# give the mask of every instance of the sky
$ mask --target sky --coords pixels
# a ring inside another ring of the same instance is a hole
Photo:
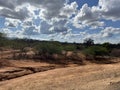
[[[40,40],[53,40],[63,42],[71,42],[82,43],[86,38],[90,38],[94,40],[96,44],[97,43],[102,43],[106,42],[115,43],[120,43],[120,0],[0,0],[0,32],[2,32],[6,34],[9,38],[28,38]]]

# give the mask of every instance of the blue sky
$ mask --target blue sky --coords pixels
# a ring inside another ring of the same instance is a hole
[[[102,43],[106,42],[115,43],[120,43],[120,0],[70,0],[0,0],[0,32],[6,33],[8,37],[13,38],[11,37],[24,38],[30,38],[40,40],[50,40],[52,39],[57,41],[66,42],[75,42],[80,43],[84,41],[84,39],[88,38],[92,38],[95,42],[96,43]]]
[[[98,1],[100,0],[91,0],[93,1],[89,0],[69,0],[70,3],[75,2],[73,1],[77,2],[78,6],[79,4],[79,10],[86,2],[90,7],[94,6],[97,6],[98,5]]]

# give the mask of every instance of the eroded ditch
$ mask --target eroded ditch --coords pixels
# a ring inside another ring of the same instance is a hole
[[[43,66],[39,67],[21,67],[14,70],[4,71],[5,72],[0,72],[0,81],[4,81],[16,78],[21,77],[26,75],[33,74],[38,72],[42,72],[50,70],[57,68],[62,68],[62,66]]]

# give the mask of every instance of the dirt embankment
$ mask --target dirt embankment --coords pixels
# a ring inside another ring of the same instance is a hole
[[[39,72],[47,71],[48,70],[54,69],[57,67],[53,66],[43,66],[39,67],[25,67],[17,68],[6,71],[0,72],[0,81],[3,81],[16,78],[19,77],[31,74]]]
[[[23,76],[36,73],[39,72],[41,72],[51,70],[57,68],[63,67],[63,66],[52,64],[37,62],[35,62],[31,60],[27,61],[29,60],[23,60],[19,61],[13,60],[0,60],[0,66],[1,64],[0,73],[0,81],[3,81],[12,79]]]
[[[71,67],[56,69],[38,73],[29,75],[22,77],[6,81],[0,83],[0,90],[120,90],[120,63],[118,63],[116,64],[98,65],[94,64],[82,66],[75,67]]]
[[[14,53],[17,54],[21,53],[20,52],[20,50],[5,50],[7,51],[3,50],[5,51],[0,52],[0,81],[10,80],[11,79],[27,75],[39,72],[41,72],[57,68],[62,67],[63,67],[63,66],[52,64],[47,63],[43,62],[36,62],[33,60],[27,60],[29,59],[23,60],[24,59],[20,60],[12,60],[14,59],[13,57]]]

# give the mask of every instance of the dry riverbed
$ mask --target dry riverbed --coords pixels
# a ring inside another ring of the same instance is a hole
[[[0,90],[120,90],[120,63],[117,63],[113,64],[90,64],[81,66],[77,66],[71,65],[71,67],[54,68],[52,64],[51,69],[43,72],[34,73],[27,75],[26,75],[22,77],[12,79],[3,81],[0,82]],[[45,64],[41,64],[41,67],[46,67],[51,65]],[[28,67],[24,69],[22,65],[22,69],[27,70],[29,71]],[[36,65],[34,63],[34,67],[39,66],[37,62]],[[15,73],[20,70],[18,68]],[[5,72],[4,70],[0,72]],[[10,73],[12,72],[8,72],[6,73]]]

